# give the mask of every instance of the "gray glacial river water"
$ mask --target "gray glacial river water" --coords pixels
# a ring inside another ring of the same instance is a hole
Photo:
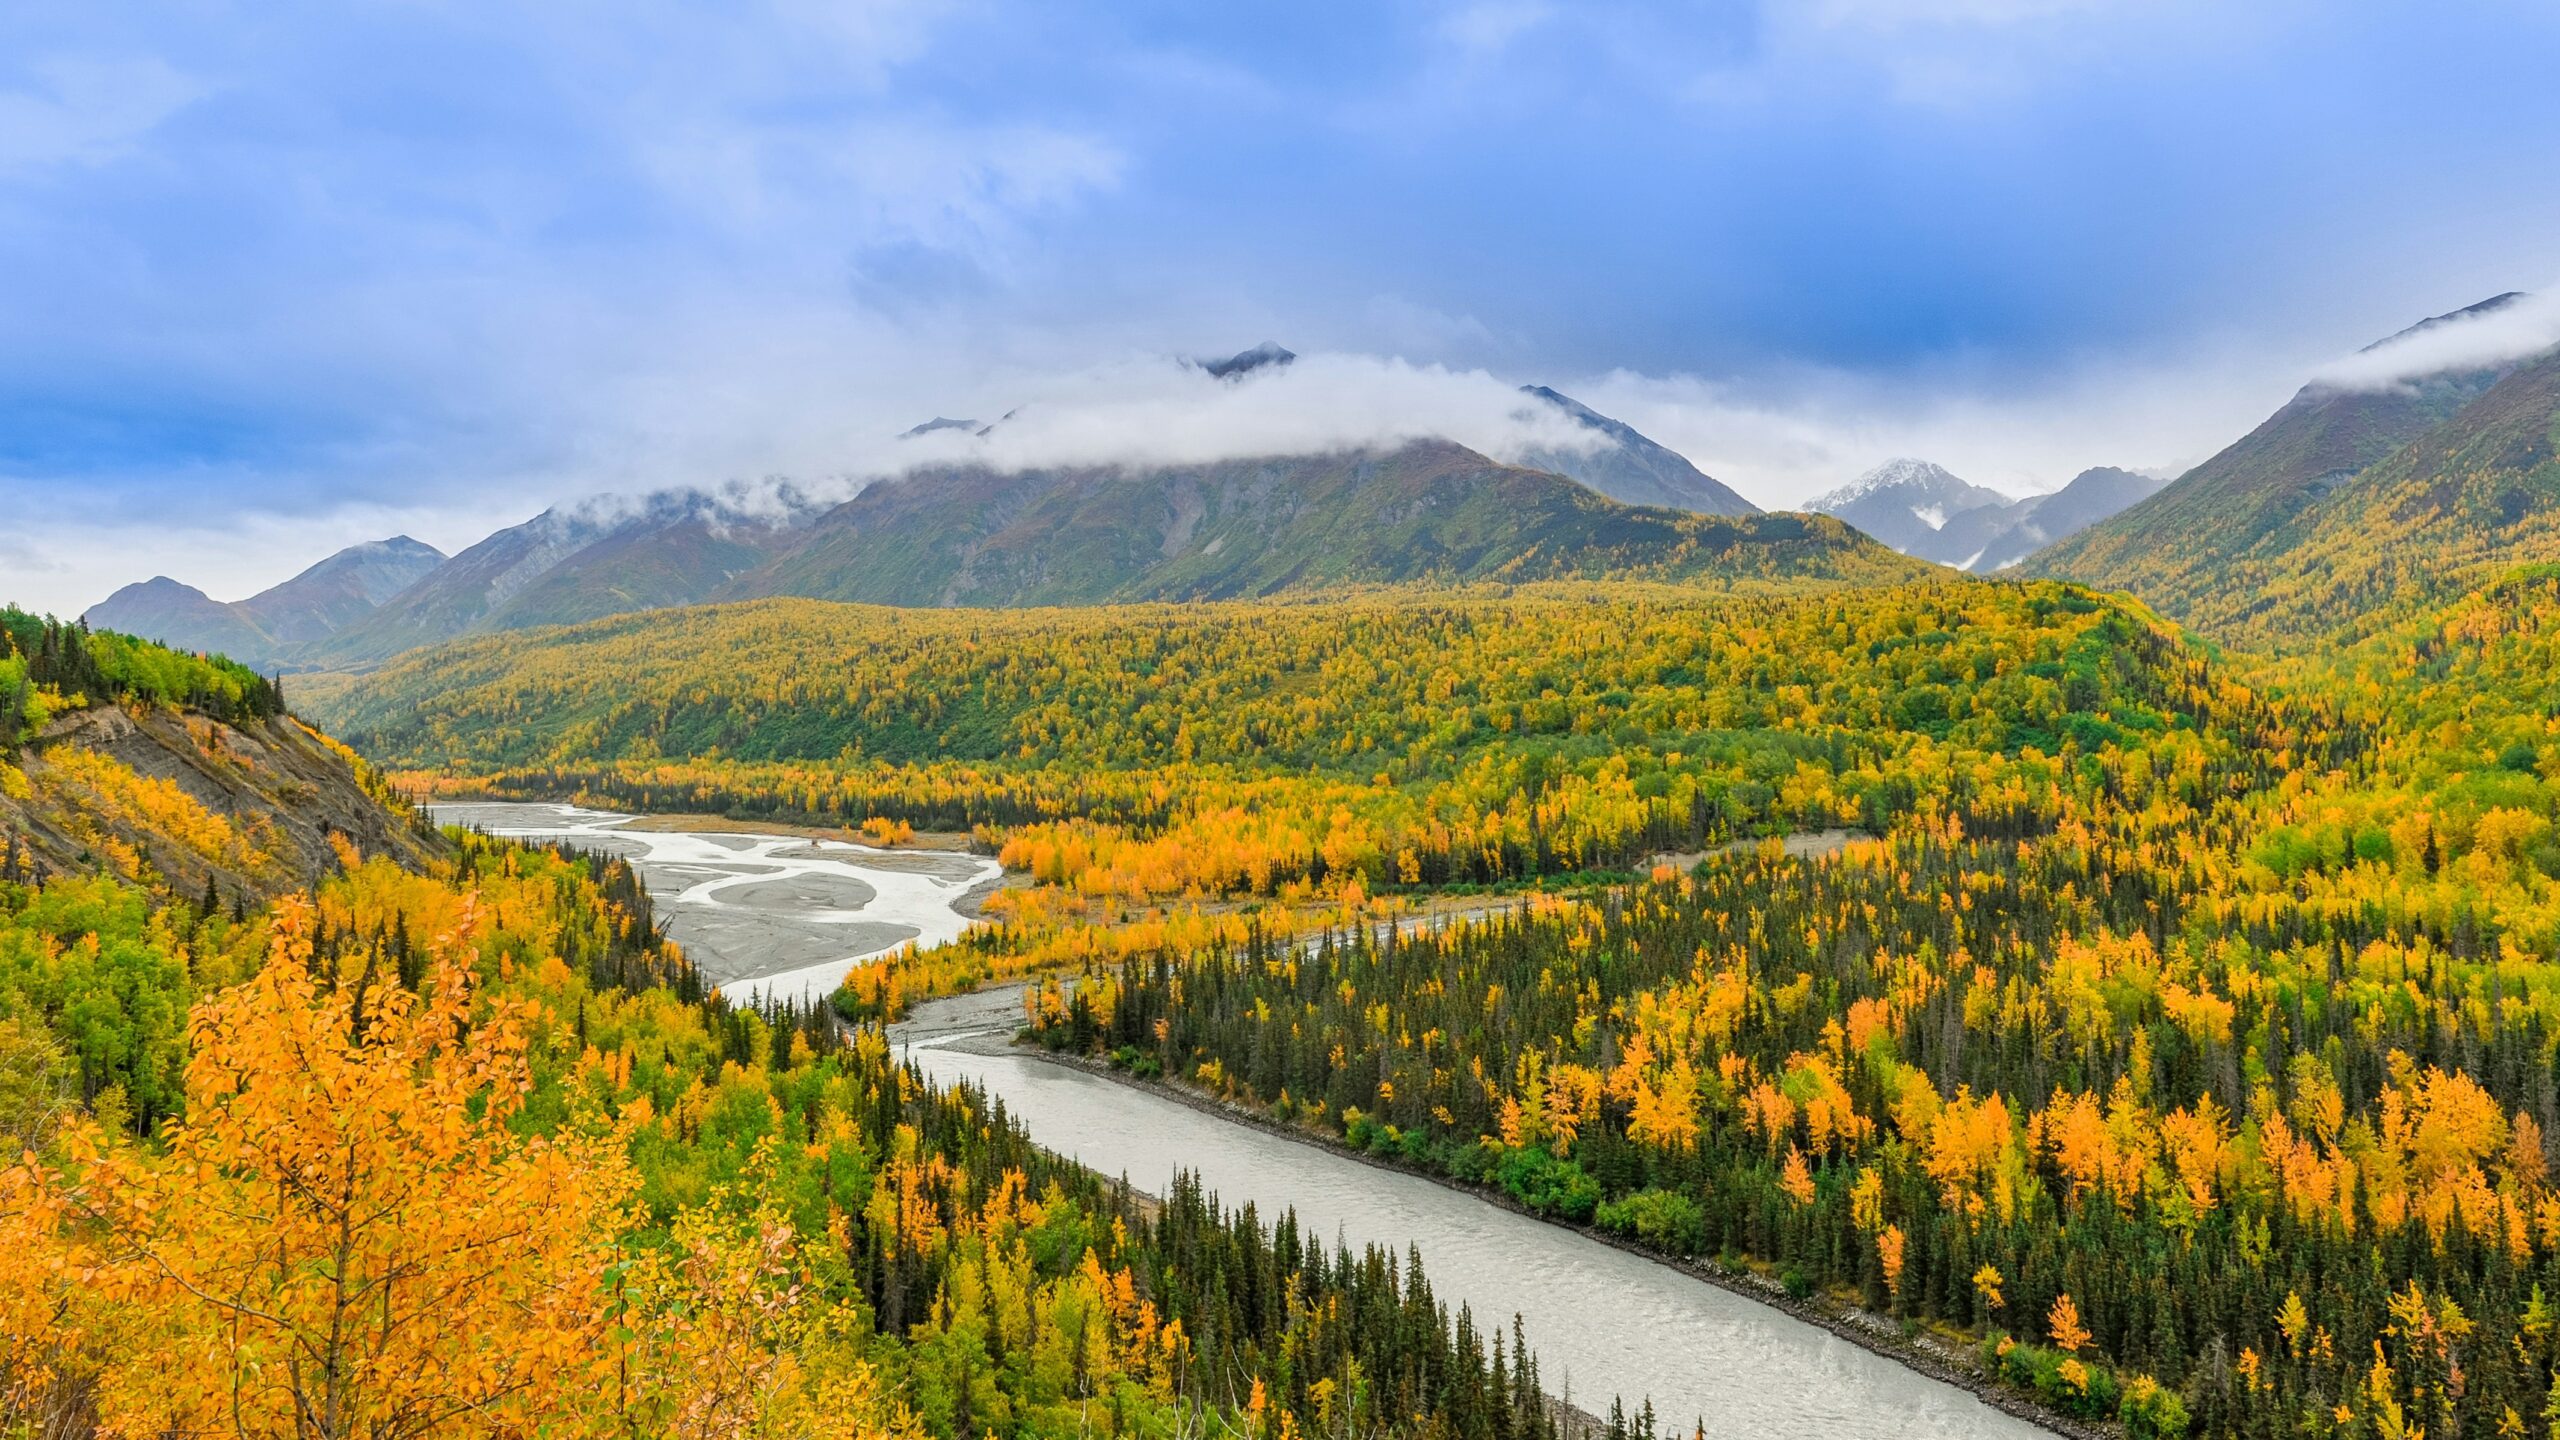
[[[951,941],[974,923],[955,907],[970,891],[999,877],[1001,869],[993,859],[938,851],[886,850],[838,840],[755,833],[659,831],[630,828],[636,815],[549,803],[471,802],[428,806],[435,819],[519,839],[563,841],[630,859],[668,932],[707,980],[734,998],[778,997],[821,1002],[854,966],[911,942],[927,946]]]
[[[1268,1219],[1290,1206],[1314,1233],[1421,1250],[1435,1293],[1446,1303],[1471,1305],[1481,1322],[1503,1325],[1520,1314],[1548,1390],[1605,1417],[1611,1396],[1624,1396],[1631,1411],[1648,1394],[1666,1428],[1701,1421],[1711,1437],[2017,1437],[2048,1437],[2052,1433],[1802,1321],[1672,1269],[1418,1177],[1380,1169],[1336,1151],[1228,1121],[1153,1094],[989,1043],[1020,1022],[1016,1005],[991,995],[921,1006],[904,1033],[906,1054],[937,1082],[971,1080],[1001,1099],[1041,1145],[1158,1194],[1178,1169],[1190,1169],[1230,1204],[1251,1199]]]

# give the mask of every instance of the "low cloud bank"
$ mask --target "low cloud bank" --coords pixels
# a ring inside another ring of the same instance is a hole
[[[1245,457],[1391,448],[1421,438],[1445,438],[1505,461],[1537,448],[1588,451],[1615,443],[1489,373],[1354,354],[1314,354],[1218,383],[1195,366],[1168,359],[1135,360],[1042,379],[1025,387],[1020,402],[1005,407],[1003,419],[981,419],[986,433],[944,428],[873,451],[873,467],[887,473],[935,464],[981,464],[1004,470],[1086,466],[1188,465]]]
[[[2523,294],[2495,308],[2432,322],[2321,367],[2312,378],[2312,386],[2343,390],[2380,390],[2441,374],[2483,369],[2521,360],[2560,346],[2560,286],[2535,293]]]

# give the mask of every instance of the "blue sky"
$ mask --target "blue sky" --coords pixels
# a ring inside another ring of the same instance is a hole
[[[1764,504],[1794,501],[1895,453],[1918,452],[2007,489],[2051,487],[2086,465],[2182,466],[2233,438],[2323,362],[2425,314],[2560,278],[2560,19],[2547,4],[2205,4],[2172,0],[1818,0],[1786,5],[900,3],[152,4],[100,3],[0,14],[0,505],[0,596],[71,611],[157,569],[229,598],[350,541],[401,528],[451,548],[550,501],[608,489],[865,471],[884,436],[920,418],[1160,383],[1156,359],[1275,340],[1426,391],[1470,379],[1553,382],[1671,442]]]

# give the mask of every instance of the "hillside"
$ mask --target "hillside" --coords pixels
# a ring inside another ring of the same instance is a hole
[[[344,549],[290,580],[241,602],[241,608],[276,645],[290,647],[319,639],[360,620],[446,560],[441,551],[405,536]]]
[[[2352,638],[2478,587],[2513,566],[2560,561],[2560,351],[2516,369],[2449,420],[2297,512],[2233,558],[2222,575],[2181,590],[2186,617],[2199,627],[2247,645],[2292,649],[2321,636]]]
[[[1416,589],[1297,600],[1004,611],[924,610],[778,601],[694,608],[457,644],[406,657],[360,680],[329,706],[330,722],[387,765],[433,768],[456,789],[847,825],[879,817],[942,832],[1000,826],[1009,862],[1082,895],[1146,900],[1242,890],[1496,882],[1631,863],[1642,854],[1781,829],[1883,824],[1925,794],[1943,793],[1950,762],[1978,776],[1988,816],[2050,781],[2048,756],[2187,729],[2216,701],[2191,655],[2136,609],[2052,583],[2024,586],[1947,578],[1893,587],[1740,596],[1679,586],[1568,584],[1461,593]]]
[[[182,649],[229,655],[255,668],[272,669],[288,664],[297,650],[360,620],[444,561],[442,553],[408,536],[344,548],[279,585],[237,602],[216,602],[200,590],[163,576],[123,587],[82,616],[91,625],[151,639]]]
[[[224,660],[183,655],[108,632],[84,632],[0,610],[0,863],[14,880],[96,872],[151,883],[192,899],[210,889],[256,899],[297,887],[341,866],[340,842],[362,854],[418,864],[441,844],[353,753],[283,713],[281,697],[254,673]]]
[[[1386,453],[1352,452],[1143,469],[1098,468],[1004,474],[982,469],[937,470],[877,484],[820,518],[792,550],[725,587],[719,598],[792,596],[895,605],[1012,606],[1241,597],[1344,584],[1533,580],[1605,576],[1662,579],[1888,581],[1919,572],[1833,521],[1799,516],[1716,517],[1621,505],[1553,473],[1501,465],[1449,442],[1421,441]]]
[[[2504,365],[2438,374],[2366,389],[2309,384],[2253,431],[2142,502],[2031,557],[2025,567],[2036,573],[2132,591],[2170,613],[2184,617],[2228,613],[2232,607],[2215,599],[2246,588],[2247,557],[2265,547],[2300,515],[2361,472],[2398,452],[2481,397],[2512,368]],[[2366,353],[2501,306],[2515,297],[2503,296],[2428,320],[2367,347]]]

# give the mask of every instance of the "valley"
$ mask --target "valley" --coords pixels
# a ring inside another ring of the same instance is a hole
[[[1190,459],[1018,459],[1040,410],[913,425],[882,474],[589,496],[445,553],[405,538],[349,548],[237,603],[159,577],[120,589],[79,624],[0,611],[0,1222],[0,1435],[640,1435],[1645,1440],[1691,1435],[2528,1435],[2560,1401],[2560,355],[2506,294],[2330,360],[2259,426],[2180,474],[2085,465],[2051,493],[2017,496],[1902,458],[1789,510],[1763,510],[1681,453],[1551,387],[1445,374],[1513,444],[1426,434]],[[1266,404],[1334,360],[1267,347],[1153,368],[1177,416]]]

